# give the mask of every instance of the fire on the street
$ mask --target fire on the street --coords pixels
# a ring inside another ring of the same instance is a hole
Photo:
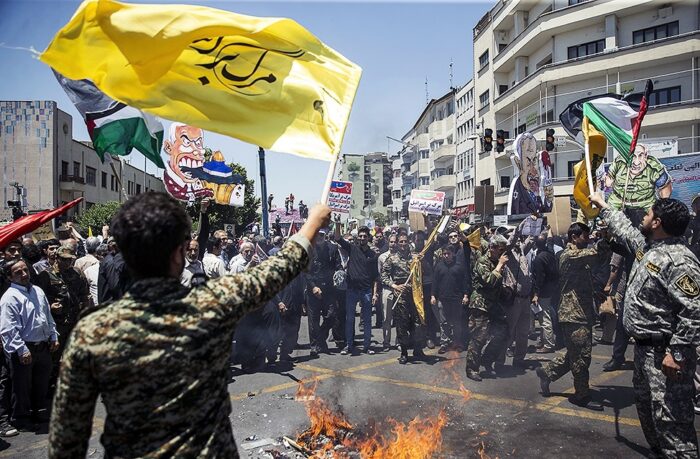
[[[377,425],[360,430],[353,426],[339,410],[333,410],[326,401],[316,395],[319,379],[301,380],[297,393],[297,400],[303,400],[311,425],[297,437],[297,444],[314,458],[336,458],[359,457],[371,459],[420,459],[429,458],[440,452],[442,444],[442,432],[448,420],[445,411],[441,410],[437,415],[424,418],[417,416],[407,424],[390,418],[382,426],[387,433],[381,432]]]

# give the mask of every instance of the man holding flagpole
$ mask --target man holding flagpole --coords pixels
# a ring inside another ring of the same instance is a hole
[[[182,286],[179,279],[185,263],[185,253],[191,236],[191,224],[183,206],[165,193],[148,193],[135,196],[122,206],[112,222],[112,231],[127,264],[136,276],[136,281],[122,299],[83,318],[69,337],[53,407],[49,435],[49,458],[84,458],[90,436],[95,403],[100,394],[108,411],[102,441],[108,457],[238,457],[229,418],[231,407],[227,389],[231,338],[237,323],[246,313],[270,300],[304,269],[309,261],[310,241],[330,220],[330,209],[322,204],[313,208],[306,223],[278,254],[244,273],[213,279],[203,286],[189,289]]]

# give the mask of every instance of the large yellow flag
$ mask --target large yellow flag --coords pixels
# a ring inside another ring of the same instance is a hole
[[[293,20],[281,18],[257,18],[206,7],[185,5],[129,5],[110,0],[85,0],[70,21],[57,34],[40,59],[70,79],[89,79],[111,98],[155,115],[224,134],[268,149],[331,161],[340,148],[361,74],[361,68],[330,48]]]
[[[595,190],[595,175],[596,171],[604,161],[607,149],[607,142],[605,136],[595,128],[588,118],[584,118],[582,124],[582,132],[584,136],[587,153],[586,157],[589,159],[590,163],[586,164],[586,158],[574,166],[574,171],[575,179],[573,189],[574,198],[586,218],[590,220],[596,217],[599,213],[600,209],[594,208],[588,198]],[[593,183],[593,189],[591,189],[591,183]]]
[[[426,241],[424,246],[418,257],[414,258],[410,267],[411,272],[412,294],[417,313],[420,319],[421,323],[425,324],[425,306],[423,300],[422,269],[421,261],[423,256],[425,256],[431,246],[435,241],[438,235],[444,231],[450,219],[450,215],[442,217],[438,225],[434,228],[429,237]]]

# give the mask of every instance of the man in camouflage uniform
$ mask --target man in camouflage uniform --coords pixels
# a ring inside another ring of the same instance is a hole
[[[628,282],[623,321],[626,332],[635,339],[635,367],[633,380],[637,410],[643,431],[654,455],[665,457],[698,458],[697,436],[694,426],[693,396],[694,392],[693,377],[696,365],[696,347],[700,342],[700,286],[700,267],[697,260],[682,239],[690,218],[687,207],[679,200],[664,198],[657,200],[649,210],[638,228],[633,227],[622,212],[611,210],[601,197],[592,196],[591,201],[603,209],[601,215],[609,223],[610,232],[636,256]]]
[[[558,312],[560,325],[566,349],[565,353],[558,355],[546,365],[537,369],[543,395],[549,396],[549,384],[571,371],[574,381],[575,394],[568,399],[573,404],[601,412],[604,406],[592,400],[589,391],[589,369],[591,361],[592,339],[592,329],[596,318],[594,308],[593,297],[592,268],[608,259],[611,248],[605,239],[600,240],[595,246],[589,247],[590,228],[582,223],[574,223],[569,227],[567,248],[561,253],[559,264],[559,285],[561,294]]]
[[[54,391],[58,377],[61,359],[67,338],[77,323],[81,313],[93,306],[89,290],[89,285],[84,275],[73,267],[76,257],[74,249],[68,245],[62,245],[57,249],[54,264],[37,275],[35,284],[44,291],[48,299],[59,337],[59,347],[57,351],[52,353],[51,357],[53,361],[49,387]]]
[[[398,251],[389,255],[384,262],[380,274],[382,283],[393,291],[389,301],[396,303],[393,313],[393,319],[396,325],[398,341],[401,353],[399,360],[399,364],[406,364],[408,360],[408,348],[413,346],[413,357],[418,358],[423,358],[421,334],[423,326],[420,321],[414,303],[411,282],[406,283],[410,275],[410,267],[412,259],[407,235],[402,233],[397,238]]]
[[[152,192],[137,195],[126,202],[112,220],[112,232],[136,280],[124,297],[84,317],[73,330],[66,348],[56,396],[54,400],[49,435],[49,459],[86,457],[96,399],[100,394],[107,410],[107,419],[101,439],[107,457],[214,457],[229,458],[238,457],[230,421],[231,405],[227,388],[232,337],[235,326],[243,315],[267,302],[304,269],[309,261],[310,239],[331,220],[328,206],[318,206],[310,211],[309,219],[276,256],[243,273],[223,276],[189,290],[178,282],[185,263],[185,254],[191,231],[191,223],[183,206],[166,194]]]
[[[502,303],[507,295],[503,282],[504,272],[509,257],[505,254],[508,241],[502,235],[495,235],[491,239],[487,253],[479,257],[474,267],[472,280],[473,290],[469,303],[470,315],[468,324],[470,335],[467,351],[466,362],[466,371],[467,377],[475,381],[482,381],[479,371],[482,361],[488,376],[494,376],[493,365],[502,349],[507,345],[508,331],[505,310]]]

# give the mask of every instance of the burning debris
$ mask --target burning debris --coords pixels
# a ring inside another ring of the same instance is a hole
[[[448,421],[444,409],[436,416],[424,418],[418,416],[406,424],[389,418],[381,430],[376,424],[361,430],[351,424],[340,410],[334,409],[323,399],[315,395],[319,379],[301,380],[297,394],[296,400],[304,400],[305,406],[311,425],[299,435],[295,441],[290,441],[290,445],[312,458],[420,459],[432,457],[439,452],[442,444],[442,431]]]

